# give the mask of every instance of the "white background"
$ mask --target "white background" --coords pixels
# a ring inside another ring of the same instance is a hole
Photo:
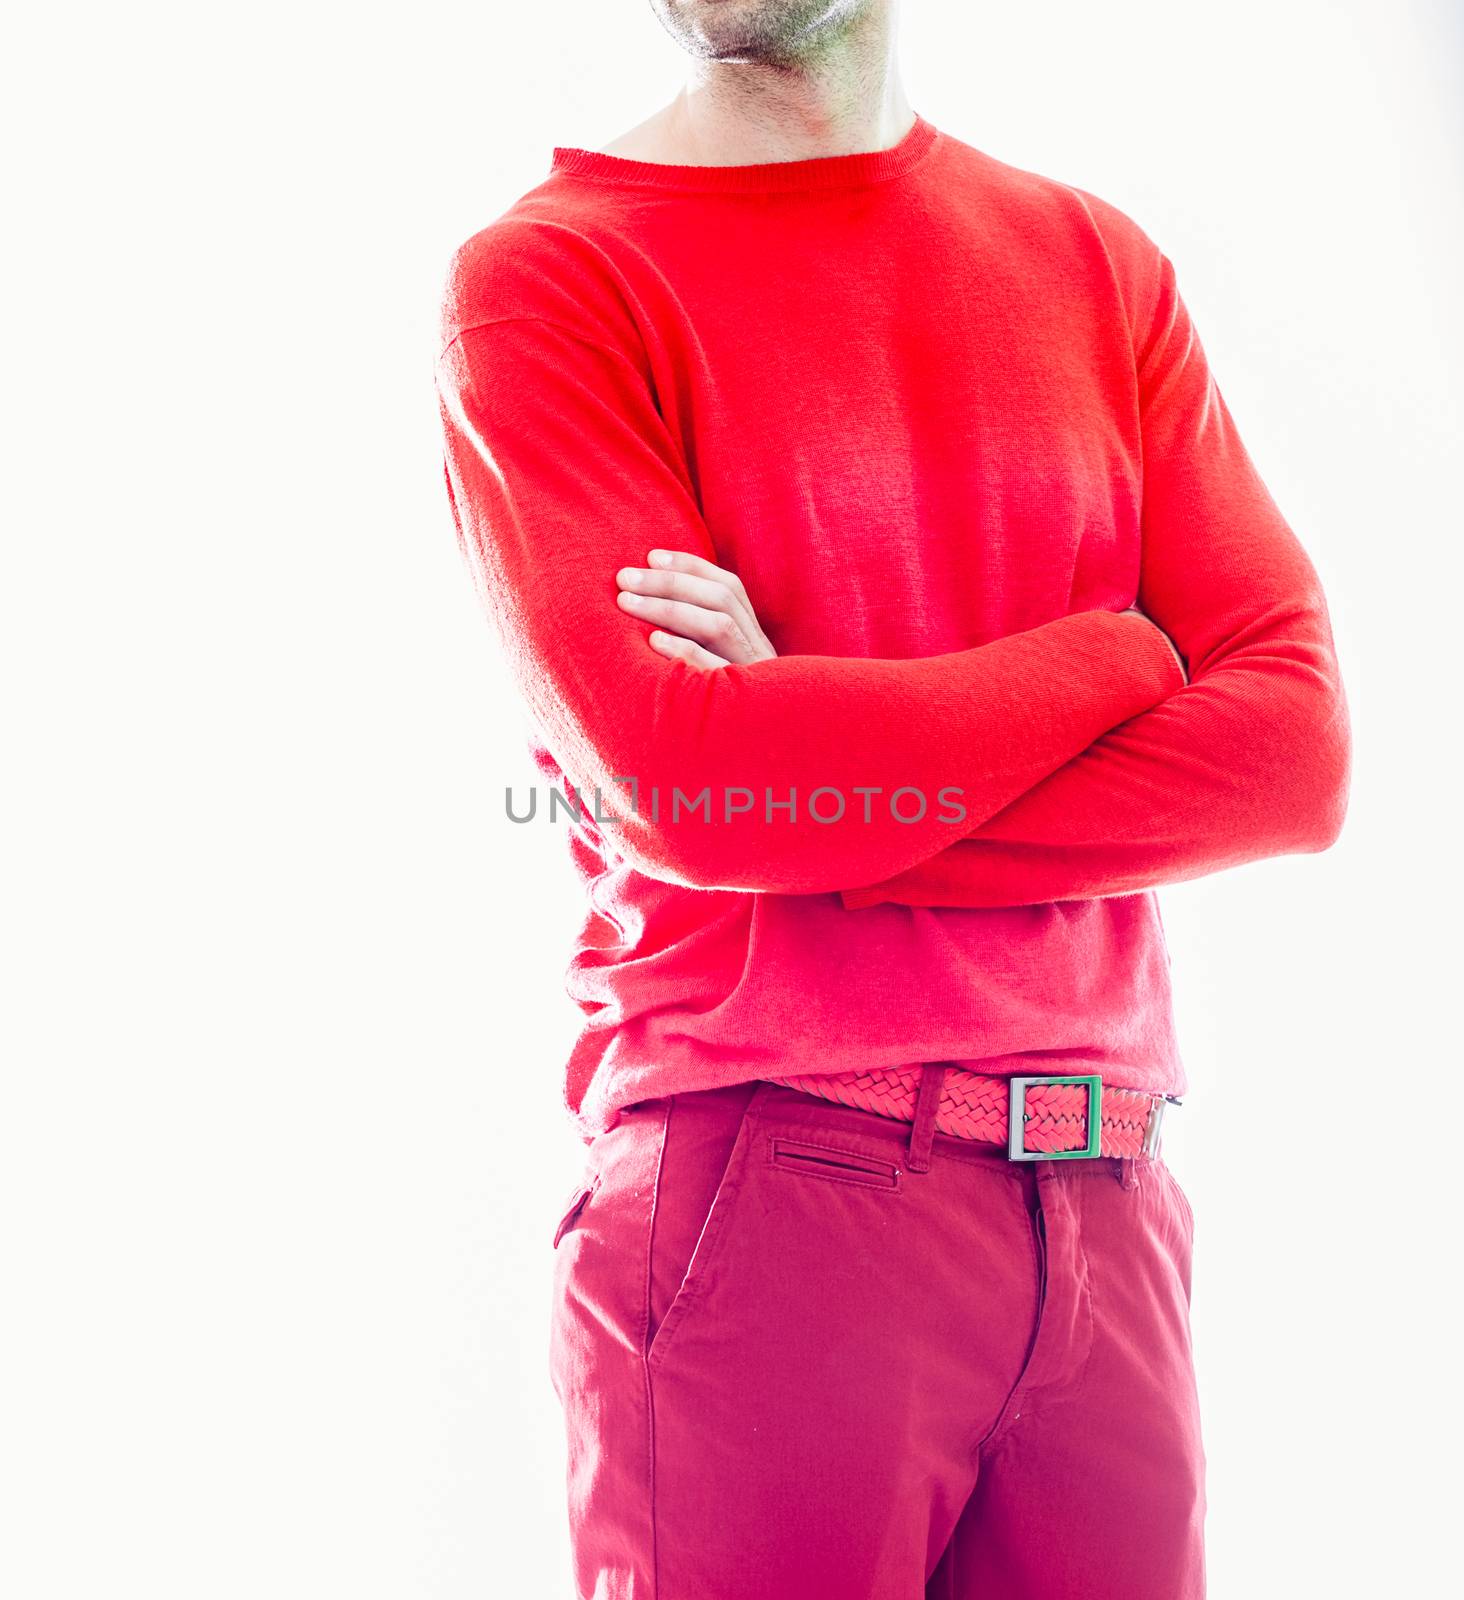
[[[579,908],[560,837],[502,821],[502,786],[532,781],[516,713],[451,534],[430,378],[437,289],[449,252],[545,174],[552,144],[601,145],[675,93],[683,61],[642,0],[382,7],[266,2],[242,9],[153,4],[35,9],[7,50],[6,525],[5,1094],[0,1129],[3,1588],[17,1600],[118,1594],[379,1599],[566,1594],[560,1419],[546,1373],[551,1227],[581,1154],[559,1106],[559,1067],[577,1020],[560,984]],[[1347,831],[1329,854],[1264,863],[1163,894],[1192,1093],[1167,1147],[1199,1215],[1195,1322],[1210,1458],[1210,1553],[1215,1595],[1434,1593],[1454,1568],[1458,1514],[1446,1482],[1458,1429],[1454,1187],[1464,1108],[1457,1091],[1457,615],[1461,412],[1461,6],[1312,0],[971,6],[908,0],[904,57],[911,102],[939,127],[1004,159],[1093,189],[1130,212],[1169,252],[1242,435],[1326,583],[1354,716],[1357,767]]]

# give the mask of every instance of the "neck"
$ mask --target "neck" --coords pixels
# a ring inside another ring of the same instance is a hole
[[[841,27],[829,27],[794,60],[782,62],[751,58],[698,60],[684,87],[670,104],[605,148],[605,152],[665,163],[714,166],[789,161],[886,149],[899,142],[915,123],[898,71],[892,5],[867,5]]]

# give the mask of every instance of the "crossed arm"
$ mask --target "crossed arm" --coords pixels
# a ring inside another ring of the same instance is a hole
[[[1342,824],[1350,756],[1347,714],[1324,601],[1313,568],[1254,471],[1213,380],[1166,261],[1161,260],[1138,364],[1145,468],[1139,613],[1086,612],[942,657],[895,661],[727,652],[698,635],[693,614],[719,608],[655,592],[677,568],[648,569],[640,529],[686,560],[680,578],[707,582],[715,551],[637,355],[540,317],[493,318],[457,331],[438,362],[448,488],[461,544],[519,685],[560,764],[579,788],[637,804],[619,813],[612,842],[640,871],[695,887],[841,894],[850,908],[888,900],[911,905],[996,906],[1131,892],[1263,856],[1326,848]],[[958,788],[966,817],[956,826],[934,805],[915,823],[876,810],[824,825],[786,808],[821,788],[849,794]],[[675,791],[690,799],[708,791],[710,810],[674,814]],[[738,585],[735,602],[757,633],[755,613]],[[586,588],[584,572],[605,573],[605,589]],[[656,603],[690,604],[690,612],[656,612]],[[1170,641],[1190,664],[1188,683]]]
[[[1144,608],[1169,634],[1192,666],[1189,686],[1105,735],[999,813],[900,875],[841,891],[850,908],[889,902],[914,906],[999,907],[1131,893],[1269,856],[1323,850],[1335,840],[1345,813],[1350,763],[1349,720],[1326,607],[1315,572],[1255,471],[1221,397],[1166,260],[1158,284],[1159,325],[1150,343],[1141,374],[1145,469],[1140,597]],[[669,562],[687,576],[653,571],[621,575],[622,587],[669,597],[626,607],[672,630],[657,646],[708,669],[726,659],[756,659],[768,648],[740,584],[691,556]]]
[[[1325,850],[1338,838],[1346,812],[1351,766],[1350,720],[1327,607],[1316,571],[1255,470],[1218,388],[1167,258],[1161,258],[1152,329],[1139,361],[1144,473],[1139,604],[1173,640],[1189,665],[1190,683],[1166,701],[1111,731],[996,816],[913,869],[843,894],[850,908],[888,901],[919,906],[1001,907],[1133,893],[1267,857]]]

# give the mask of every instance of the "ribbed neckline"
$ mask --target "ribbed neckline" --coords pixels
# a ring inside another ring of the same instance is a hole
[[[931,150],[940,137],[938,129],[917,113],[913,125],[896,145],[881,150],[786,161],[723,166],[650,163],[573,147],[553,147],[551,171],[597,180],[670,189],[711,191],[756,192],[842,188],[884,182],[909,170]]]

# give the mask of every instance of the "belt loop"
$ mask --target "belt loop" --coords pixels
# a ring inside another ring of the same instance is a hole
[[[929,1171],[942,1087],[946,1072],[946,1064],[925,1064],[922,1069],[907,1157],[907,1167],[911,1172],[922,1173]]]

